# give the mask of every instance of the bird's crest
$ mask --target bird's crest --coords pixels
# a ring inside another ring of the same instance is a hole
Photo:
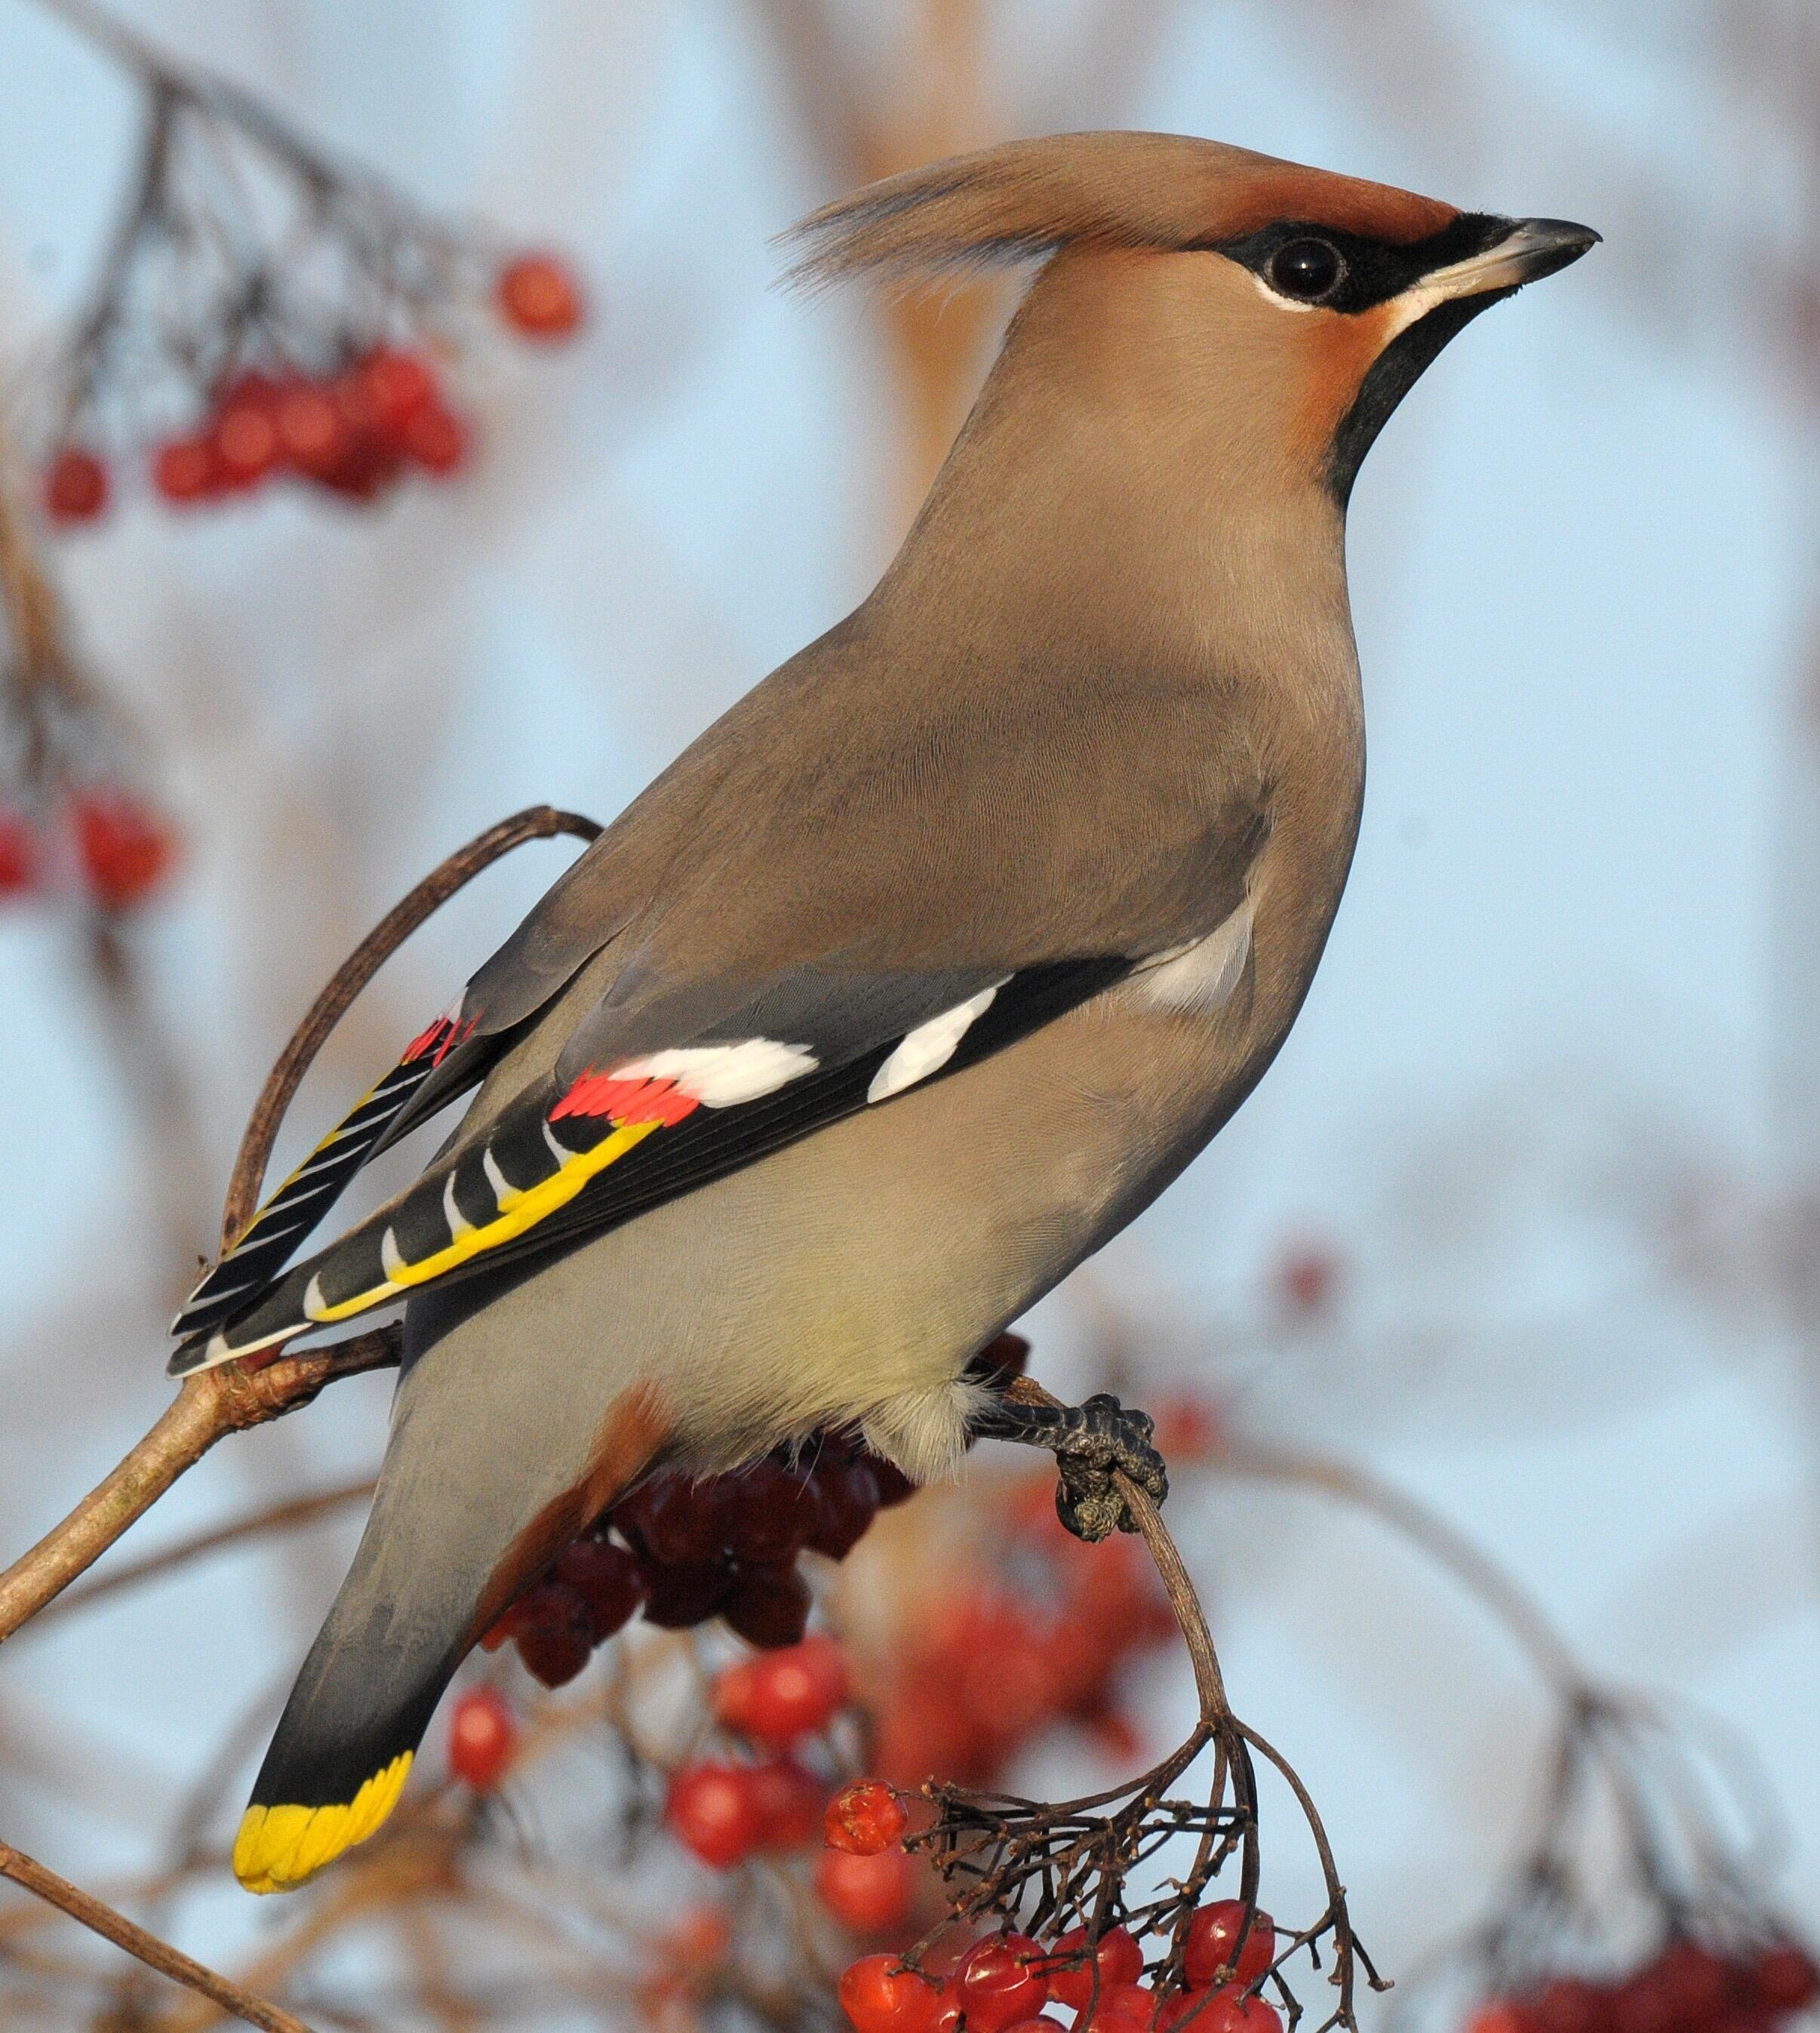
[[[1045,256],[1069,245],[1179,251],[1236,240],[1282,219],[1326,225],[1395,244],[1409,244],[1440,230],[1458,215],[1453,207],[1392,187],[1320,171],[1219,143],[1185,136],[1100,131],[1009,142],[881,180],[820,208],[779,238],[794,257],[787,279],[812,290],[858,275],[897,281],[942,278]]]

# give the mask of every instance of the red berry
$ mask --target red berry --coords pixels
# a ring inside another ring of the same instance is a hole
[[[1115,1926],[1102,1936],[1092,1955],[1086,1956],[1087,1930],[1078,1926],[1062,1935],[1054,1944],[1048,1965],[1050,1995],[1054,2001],[1076,2010],[1086,2010],[1095,1990],[1095,1971],[1097,1967],[1099,1991],[1137,1982],[1142,1975],[1144,1959],[1140,1945],[1127,1929]],[[1062,1959],[1082,1956],[1084,1959],[1071,1967]]]
[[[1149,1987],[1137,1982],[1104,1987],[1091,2016],[1077,2024],[1077,2033],[1150,2033],[1155,2015],[1155,1995]]]
[[[908,1813],[892,1789],[880,1780],[863,1780],[845,1786],[828,1804],[824,1821],[824,1838],[829,1848],[859,1855],[874,1855],[894,1847],[901,1839],[908,1825]]]
[[[1669,1941],[1657,1958],[1649,1974],[1668,2011],[1670,2022],[1702,2026],[1723,2016],[1740,1989],[1736,1972],[1724,1957],[1702,1944],[1682,1937]],[[1631,2018],[1639,2016],[1637,1999],[1627,1998]],[[1548,1992],[1537,2001],[1538,2008],[1548,2000]]]
[[[173,439],[158,448],[153,458],[152,476],[155,486],[173,504],[185,505],[200,501],[219,491],[221,477],[216,451],[210,438],[199,436]]]
[[[1594,1984],[1578,1977],[1562,1976],[1552,1979],[1538,1992],[1528,2009],[1536,2033],[1602,2033],[1606,2008],[1605,1994]]]
[[[1752,1994],[1757,2003],[1776,2012],[1793,2012],[1804,2009],[1820,1997],[1820,1967],[1808,1951],[1791,1941],[1771,1944],[1759,1953],[1751,1967],[1749,1980]]]
[[[869,1528],[879,1507],[879,1485],[873,1470],[863,1462],[849,1462],[818,1469],[815,1478],[819,1499],[817,1527],[807,1543],[812,1549],[836,1560],[843,1559]]]
[[[367,355],[355,370],[373,426],[395,442],[399,441],[406,425],[417,412],[437,401],[440,391],[436,371],[421,355],[402,349],[380,347]]]
[[[698,1565],[717,1560],[726,1546],[721,1514],[725,1479],[716,1477],[696,1484],[680,1475],[665,1473],[653,1477],[616,1507],[610,1515],[624,1534],[656,1563],[672,1567]]]
[[[912,1859],[901,1849],[865,1857],[825,1849],[818,1857],[815,1874],[815,1891],[830,1913],[851,1931],[863,1935],[876,1934],[899,1925],[910,1912],[916,1876]]]
[[[491,1687],[481,1687],[465,1691],[455,1703],[451,1718],[448,1757],[451,1770],[477,1791],[486,1792],[496,1786],[512,1759],[519,1735],[516,1718],[504,1697]]]
[[[553,1689],[574,1679],[586,1666],[592,1648],[585,1623],[564,1626],[543,1625],[524,1631],[518,1636],[518,1650],[526,1668],[545,1687]]]
[[[1511,2000],[1494,1999],[1484,2005],[1469,2023],[1466,2033],[1534,2033],[1531,2016],[1526,2005]]]
[[[819,1496],[812,1481],[767,1458],[729,1479],[724,1523],[726,1547],[739,1559],[758,1564],[780,1563],[792,1559],[815,1533],[819,1525]]]
[[[851,1697],[851,1677],[842,1646],[830,1636],[818,1634],[760,1659],[745,1661],[725,1671],[715,1684],[714,1702],[717,1716],[731,1727],[776,1749],[788,1748],[806,1735],[822,1731]]]
[[[812,1601],[807,1583],[792,1565],[739,1566],[720,1612],[729,1627],[755,1645],[768,1649],[795,1645],[803,1637]]]
[[[422,405],[406,417],[396,434],[399,450],[427,472],[440,477],[455,473],[466,462],[470,444],[470,433],[462,420],[439,402]]]
[[[315,478],[334,471],[346,455],[351,437],[343,410],[327,387],[301,378],[283,387],[275,400],[273,415],[283,455],[298,470]]]
[[[636,1559],[627,1549],[590,1537],[573,1541],[558,1557],[552,1573],[556,1582],[574,1590],[586,1609],[590,1639],[597,1645],[627,1623],[645,1598],[645,1584]]]
[[[980,1940],[965,1954],[953,1979],[969,2033],[1002,2033],[1019,2020],[1035,2016],[1047,2001],[1050,1986],[1046,1971],[1047,1955],[1041,1945],[1026,1934],[1005,1933]]]
[[[672,1777],[665,1818],[678,1840],[703,1861],[716,1868],[726,1868],[742,1860],[758,1848],[764,1836],[762,1803],[749,1768],[710,1761],[682,1769]]]
[[[937,1986],[916,1972],[903,1969],[893,1955],[876,1953],[853,1964],[841,1975],[837,1994],[840,2004],[856,2033],[933,2033],[941,1995]]]
[[[264,377],[248,376],[224,397],[212,429],[213,444],[221,474],[227,484],[251,485],[264,478],[279,466],[283,455],[275,411],[275,389]]]
[[[642,1612],[645,1621],[660,1628],[692,1628],[717,1613],[735,1580],[732,1568],[723,1563],[670,1565],[640,1561],[640,1571],[648,1593]]]
[[[881,1509],[893,1508],[915,1495],[919,1485],[913,1482],[893,1463],[878,1457],[869,1461],[878,1488],[878,1505]]]
[[[802,1848],[814,1841],[821,1829],[826,1786],[794,1760],[770,1760],[751,1768],[751,1780],[758,1799],[762,1826],[762,1846],[769,1849]]]
[[[15,897],[28,893],[36,886],[39,874],[39,851],[36,830],[27,819],[19,814],[0,811],[0,898]]]
[[[107,504],[110,487],[107,468],[94,453],[81,446],[71,445],[61,448],[52,459],[42,479],[44,510],[53,521],[61,523],[87,522],[99,516]]]
[[[544,341],[558,341],[572,335],[582,324],[585,309],[580,287],[572,271],[557,257],[541,252],[515,256],[501,268],[496,283],[496,300],[507,321],[525,336]]]
[[[1341,1275],[1340,1260],[1332,1251],[1318,1245],[1304,1245],[1290,1251],[1279,1265],[1278,1277],[1283,1300],[1291,1311],[1310,1316],[1326,1309],[1335,1295]]]
[[[122,909],[140,903],[161,886],[175,859],[175,839],[165,822],[130,792],[117,788],[99,787],[81,792],[74,801],[73,812],[78,854],[88,885],[98,901],[108,909]]]
[[[1242,1900],[1226,1899],[1199,1908],[1189,1925],[1184,1951],[1184,1974],[1190,1988],[1205,1988],[1220,1980],[1234,1982],[1241,1991],[1257,1981],[1270,1967],[1275,1957],[1275,1926],[1270,1915],[1259,1909],[1253,1918],[1241,1950],[1238,1943],[1249,1911]],[[1231,1967],[1236,1954],[1237,1970]]]

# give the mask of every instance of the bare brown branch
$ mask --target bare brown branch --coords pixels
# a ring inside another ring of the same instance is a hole
[[[0,1874],[43,1899],[151,1967],[264,2033],[310,2033],[302,2020],[170,1946],[87,1893],[12,1846],[0,1840]]]

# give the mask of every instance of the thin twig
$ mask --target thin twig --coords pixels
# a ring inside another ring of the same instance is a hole
[[[275,1063],[252,1113],[234,1165],[224,1207],[223,1239],[225,1248],[253,1215],[277,1133],[306,1070],[347,1009],[382,965],[429,917],[486,868],[522,844],[566,834],[591,842],[602,830],[597,822],[545,805],[528,808],[495,825],[446,860],[387,914],[354,951],[321,993]]]
[[[213,1552],[250,1539],[297,1529],[333,1514],[371,1496],[375,1485],[370,1476],[333,1488],[294,1496],[201,1531],[138,1559],[124,1563],[48,1606],[38,1620],[41,1623],[80,1611],[150,1579],[163,1578]]]
[[[0,1873],[149,1966],[266,2033],[310,2033],[305,2022],[159,1940],[95,1897],[13,1847],[0,1840]]]

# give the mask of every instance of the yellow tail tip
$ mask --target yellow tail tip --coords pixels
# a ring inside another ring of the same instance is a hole
[[[250,1806],[244,1814],[234,1847],[232,1863],[236,1878],[245,1889],[260,1894],[295,1889],[339,1855],[375,1833],[395,1806],[414,1759],[407,1750],[362,1784],[351,1803],[311,1806],[286,1804]]]

